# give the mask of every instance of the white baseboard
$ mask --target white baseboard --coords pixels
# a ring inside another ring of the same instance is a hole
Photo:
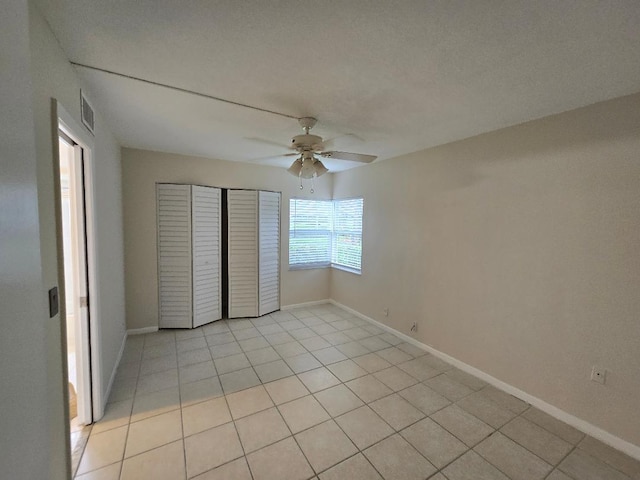
[[[106,407],[110,394],[117,372],[119,366],[123,355],[128,335],[128,333],[126,330],[118,353],[117,358],[110,376],[109,382],[107,387],[103,395],[102,404],[103,408],[101,413],[100,411],[100,418],[104,415],[104,407]],[[99,418],[94,418],[94,422],[100,419]]]
[[[281,306],[280,310],[284,311],[294,309],[307,307],[319,305],[324,304],[331,303],[332,301],[328,299],[323,299],[325,300],[320,300],[301,303],[282,306]]]
[[[328,301],[360,318],[369,322],[415,346],[438,357],[463,371],[481,379],[499,389],[524,401],[555,418],[570,425],[575,428],[636,459],[640,460],[640,447],[618,437],[592,424],[548,403],[543,400],[502,381],[470,365],[465,363],[388,326],[332,299]]]
[[[146,327],[134,329],[128,329],[127,332],[128,335],[137,335],[150,333],[154,333],[158,331],[158,327],[156,326],[152,326],[150,327]]]

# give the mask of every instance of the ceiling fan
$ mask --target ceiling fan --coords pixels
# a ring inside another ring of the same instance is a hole
[[[296,152],[277,156],[295,156],[297,157],[287,171],[301,180],[300,189],[302,189],[302,179],[311,179],[321,176],[329,171],[323,164],[320,158],[330,158],[336,160],[341,160],[364,163],[370,163],[378,157],[372,155],[326,150],[325,148],[329,142],[323,142],[322,137],[315,135],[309,133],[317,122],[317,119],[312,117],[305,117],[297,119],[305,134],[296,135],[292,139],[288,148]],[[310,192],[313,193],[313,187]]]

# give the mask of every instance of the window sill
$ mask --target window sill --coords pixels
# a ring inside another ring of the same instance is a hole
[[[332,264],[331,267],[332,268],[343,271],[358,275],[362,275],[361,270],[359,270],[344,266],[335,264]]]
[[[340,265],[333,264],[329,265],[321,264],[323,265],[319,265],[289,265],[288,271],[292,271],[303,270],[317,269],[332,268],[354,274],[361,275],[361,270],[354,269]]]

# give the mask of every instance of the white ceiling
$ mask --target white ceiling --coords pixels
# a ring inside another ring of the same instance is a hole
[[[385,159],[619,96],[640,91],[640,1],[475,0],[407,1],[265,0],[187,1],[163,0],[42,0],[39,4],[69,60],[295,116],[316,116],[320,121],[312,132],[326,138],[337,137],[335,149],[378,155]],[[123,146],[240,161],[284,153],[286,149],[255,140],[262,139],[286,145],[292,135],[301,133],[296,121],[76,66],[78,75],[89,84],[94,105]],[[354,164],[325,162],[334,171]],[[289,165],[291,158],[270,164]]]

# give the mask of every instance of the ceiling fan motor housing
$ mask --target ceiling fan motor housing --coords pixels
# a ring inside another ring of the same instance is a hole
[[[322,137],[316,135],[308,134],[302,134],[296,136],[292,138],[291,143],[292,148],[300,152],[307,150],[314,151],[321,151],[323,148],[322,141]]]

